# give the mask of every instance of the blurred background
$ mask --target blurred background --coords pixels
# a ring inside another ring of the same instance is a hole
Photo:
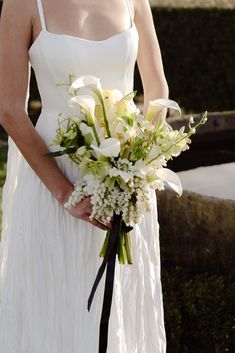
[[[192,114],[196,122],[206,109],[208,113],[208,122],[198,130],[197,134],[193,136],[191,148],[179,157],[169,162],[169,167],[178,173],[184,189],[183,195],[178,199],[170,190],[157,194],[160,230],[160,239],[162,263],[162,280],[167,340],[167,353],[212,353],[235,352],[235,132],[235,0],[150,0],[156,30],[161,49],[164,67],[170,91],[170,98],[178,102],[182,110],[182,116],[175,115],[170,110],[168,118],[170,124],[176,128],[186,124]],[[40,99],[33,70],[31,71],[30,96],[28,110],[31,120],[35,125],[41,109]],[[7,135],[0,126],[0,197],[6,174],[7,150]],[[141,80],[136,65],[135,76],[135,89],[139,92],[136,101],[141,106],[143,99]]]

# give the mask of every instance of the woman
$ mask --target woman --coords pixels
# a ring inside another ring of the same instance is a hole
[[[100,262],[98,255],[104,236],[104,231],[110,227],[96,220],[90,221],[91,205],[88,197],[68,210],[64,206],[74,188],[73,184],[79,176],[76,166],[67,158],[46,158],[42,155],[50,150],[48,146],[55,134],[58,112],[68,113],[66,102],[66,89],[56,86],[56,82],[67,81],[69,72],[77,76],[89,74],[100,77],[103,88],[117,88],[125,95],[133,90],[134,65],[137,60],[144,89],[144,113],[151,99],[168,98],[168,88],[164,73],[160,51],[148,0],[66,0],[4,0],[0,28],[0,122],[9,135],[9,145],[6,180],[3,191],[3,226],[0,252],[1,278],[0,330],[0,353],[95,353],[98,349],[98,330],[103,292],[102,284],[98,289],[90,313],[86,308],[89,293]],[[165,337],[160,276],[159,237],[156,200],[153,193],[154,210],[132,231],[134,262],[133,266],[116,266],[115,284],[109,331],[108,353],[165,353]],[[29,90],[29,61],[34,69],[42,101],[42,111],[35,127],[31,123],[26,110]]]

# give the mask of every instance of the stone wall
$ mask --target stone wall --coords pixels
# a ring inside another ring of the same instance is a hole
[[[235,201],[226,200],[203,196],[192,192],[184,191],[179,199],[174,192],[167,190],[166,191],[157,193],[161,246],[162,261],[163,267],[169,270],[178,267],[184,268],[185,271],[193,274],[206,272],[220,274],[231,274],[235,276]]]

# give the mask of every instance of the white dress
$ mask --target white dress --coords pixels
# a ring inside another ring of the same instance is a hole
[[[2,205],[3,213],[3,221],[0,248],[0,353],[98,353],[99,327],[104,285],[104,276],[97,290],[90,312],[87,311],[87,302],[95,276],[102,260],[98,255],[105,233],[88,223],[73,217],[58,203],[26,161],[10,137],[9,144],[6,181],[4,185]],[[138,33],[133,20],[130,28],[101,41],[88,40],[64,34],[57,34],[47,31],[41,1],[37,0],[42,29],[38,37],[29,50],[30,65],[34,68],[42,102],[42,111],[35,128],[48,145],[54,137],[57,124],[57,116],[59,112],[68,113],[70,108],[66,106],[67,90],[55,84],[67,80],[70,73],[77,76],[89,74],[100,77],[103,88],[116,88],[127,94],[133,90],[133,78],[138,46]],[[155,193],[153,193],[153,210],[132,232],[134,265],[116,265],[114,291],[109,328],[108,353],[165,353],[166,346],[160,273],[159,230]],[[65,156],[56,158],[59,167],[70,181],[74,183],[79,176],[76,165]],[[130,3],[126,0],[127,8],[131,16]]]

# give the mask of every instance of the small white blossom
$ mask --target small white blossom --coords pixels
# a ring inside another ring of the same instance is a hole
[[[194,120],[193,116],[190,116],[189,122],[190,124],[194,124]]]

